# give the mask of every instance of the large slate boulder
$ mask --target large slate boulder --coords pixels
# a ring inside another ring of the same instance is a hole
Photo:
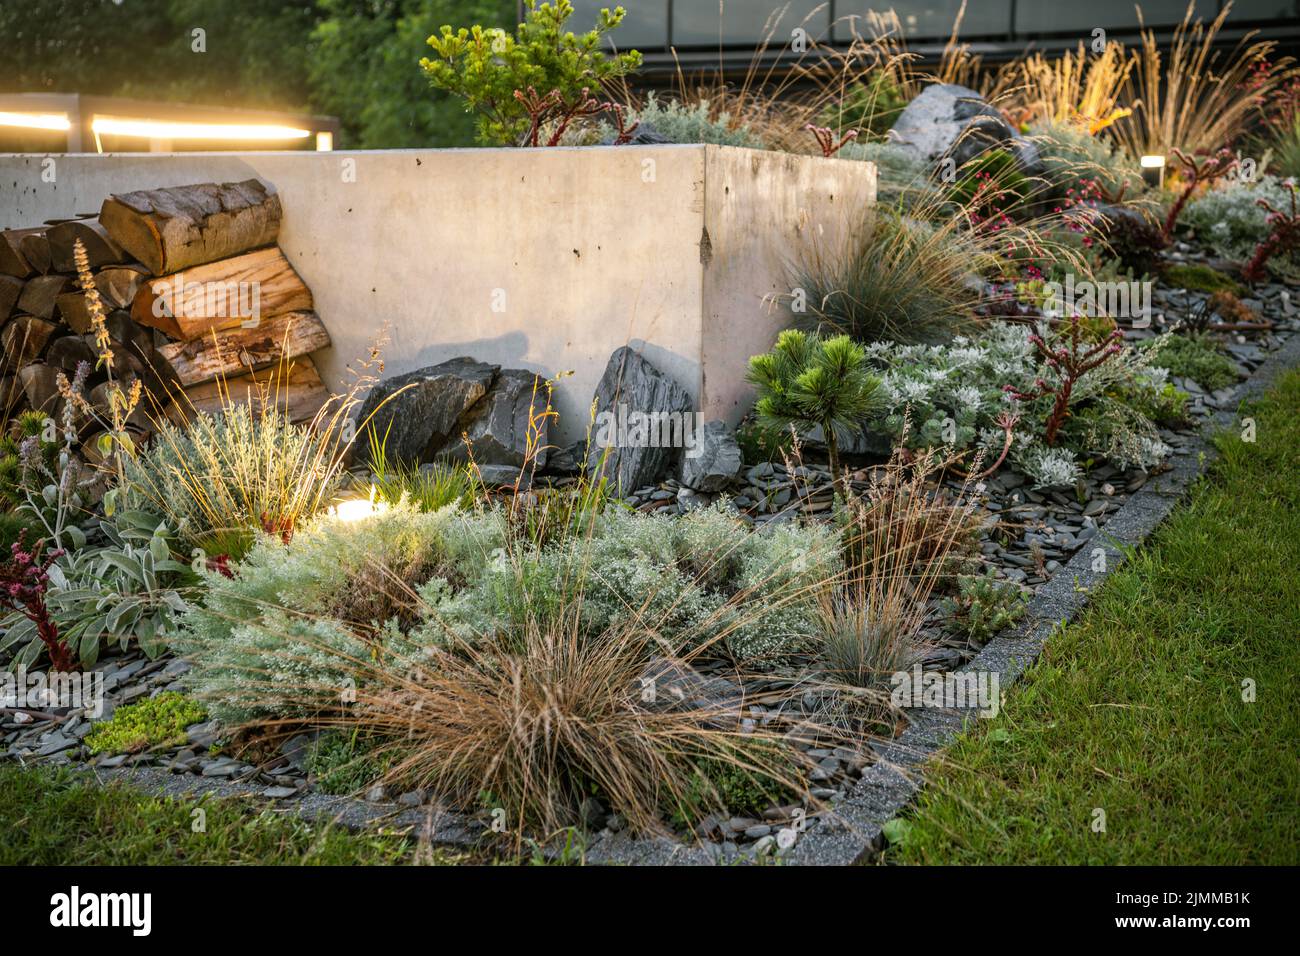
[[[681,447],[671,442],[671,422],[683,423],[686,417],[694,414],[691,396],[675,381],[664,374],[640,354],[625,345],[612,354],[594,395],[595,423],[587,454],[586,468],[593,477],[607,476],[617,493],[626,494],[654,483],[673,468],[679,459]]]
[[[468,357],[459,357],[442,363],[384,380],[374,386],[361,408],[357,422],[364,424],[373,412],[374,416],[366,427],[373,430],[380,440],[385,440],[388,459],[419,463],[430,460],[452,440],[459,437],[458,424],[463,414],[488,393],[499,371],[499,366],[480,362]],[[369,446],[368,439],[362,435],[359,447],[364,454]]]
[[[1043,167],[1037,148],[1010,125],[999,111],[974,90],[955,84],[936,84],[928,87],[902,111],[891,130],[889,138],[920,161],[933,165],[944,157],[951,157],[958,168],[987,150],[1001,148],[1015,156],[1022,173],[1031,176],[1042,175]]]
[[[502,369],[487,393],[463,413],[457,425],[454,439],[447,451],[448,457],[465,462],[469,457],[460,436],[465,435],[471,443],[473,460],[481,466],[508,466],[519,470],[525,463],[530,415],[542,416],[537,423],[540,432],[536,466],[539,470],[546,465],[548,420],[544,415],[548,396],[544,379],[532,372],[519,369]]]
[[[743,464],[743,456],[733,432],[725,422],[716,420],[706,423],[696,436],[694,447],[686,449],[683,453],[680,474],[680,483],[694,490],[704,492],[716,492],[724,490],[736,480]]]

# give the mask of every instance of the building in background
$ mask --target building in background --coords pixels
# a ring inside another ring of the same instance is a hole
[[[701,67],[741,72],[757,61],[776,61],[798,26],[819,44],[845,48],[853,38],[855,22],[861,23],[870,12],[885,13],[893,8],[904,30],[910,49],[925,58],[937,58],[950,34],[962,0],[895,0],[881,4],[862,0],[723,0],[721,12],[717,0],[624,0],[628,15],[613,37],[620,49],[637,49],[644,54],[647,80]],[[960,39],[991,62],[1011,58],[1031,46],[1048,51],[1074,46],[1098,27],[1116,40],[1136,37],[1140,26],[1134,0],[1091,0],[1085,3],[1044,0],[969,0],[961,25]],[[1219,41],[1232,44],[1246,31],[1257,28],[1288,51],[1300,46],[1300,3],[1295,0],[1235,0]],[[1145,24],[1160,34],[1171,32],[1186,13],[1188,0],[1137,0]],[[600,8],[616,5],[609,0],[575,0],[574,30],[589,28]],[[1217,16],[1227,0],[1195,0],[1195,16],[1209,20]]]

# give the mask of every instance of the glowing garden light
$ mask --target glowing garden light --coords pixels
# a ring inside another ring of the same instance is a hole
[[[369,498],[358,498],[341,501],[330,509],[329,514],[337,521],[349,523],[367,519],[387,511],[389,507],[387,503],[377,500],[377,491],[372,484]]]
[[[261,124],[231,124],[176,122],[124,119],[109,117],[95,117],[92,121],[91,128],[94,133],[138,137],[160,140],[191,139],[216,140],[224,139],[240,141],[304,139],[312,135],[310,130],[288,126]]]
[[[1148,186],[1159,187],[1163,185],[1163,179],[1166,163],[1164,155],[1143,155],[1140,160],[1140,164],[1144,181]]]
[[[71,127],[71,123],[66,114],[46,114],[7,112],[0,111],[0,126],[50,130],[57,131],[68,131]]]

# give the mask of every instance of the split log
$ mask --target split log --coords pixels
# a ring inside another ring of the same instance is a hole
[[[279,408],[295,423],[310,422],[330,395],[310,357],[302,356],[283,366],[221,381],[213,381],[188,388],[166,409],[167,418],[178,424],[186,424],[198,411],[216,415],[232,404],[249,403],[259,412],[264,401]]]
[[[94,283],[107,309],[129,309],[142,283],[149,276],[146,268],[137,262],[122,265],[108,266],[95,274]]]
[[[8,367],[12,369],[19,369],[35,360],[42,354],[48,341],[57,328],[57,324],[29,315],[20,315],[8,322],[0,332],[0,347]]]
[[[50,343],[46,353],[46,364],[73,373],[81,362],[87,362],[93,370],[97,360],[97,356],[92,345],[79,335],[70,335],[55,339]]]
[[[314,304],[311,292],[279,249],[271,247],[143,282],[131,306],[132,317],[139,323],[157,328],[174,339],[189,340],[203,336],[214,330],[224,330],[258,318],[262,321],[283,313],[310,310]]]
[[[19,370],[18,376],[28,403],[32,409],[45,412],[56,418],[62,401],[57,385],[57,378],[61,370],[44,364],[30,364]]]
[[[23,279],[5,274],[0,274],[0,323],[10,316],[22,292],[24,285]]]
[[[214,332],[191,341],[174,343],[158,349],[158,354],[182,386],[194,385],[223,376],[237,375],[279,363],[329,346],[332,342],[323,324],[314,312],[290,312],[261,321],[256,328],[237,328]]]
[[[6,421],[15,414],[17,405],[26,398],[22,384],[17,376],[11,375],[0,377],[0,412]]]
[[[23,254],[21,248],[22,239],[29,235],[45,233],[44,226],[21,229],[9,229],[0,231],[0,273],[22,278],[32,275],[35,270]]]
[[[45,230],[42,226],[39,230],[31,230],[20,239],[20,249],[23,257],[33,271],[44,275],[51,271],[52,263],[52,256]]]
[[[75,242],[80,238],[86,251],[90,268],[95,269],[101,266],[122,263],[127,258],[122,249],[109,235],[97,218],[66,221],[50,227],[46,233],[51,255],[52,269],[57,272],[74,272],[76,267],[74,258]]]
[[[84,293],[79,291],[71,291],[60,294],[56,299],[56,316],[73,331],[80,335],[84,335],[91,330],[92,322],[90,310]]]
[[[206,183],[113,195],[104,202],[98,218],[114,241],[157,276],[226,258],[275,243],[282,214],[280,198],[258,179],[235,183]]]
[[[54,317],[58,297],[73,288],[74,282],[71,277],[64,275],[42,275],[30,279],[26,282],[17,304],[19,311],[48,320]]]

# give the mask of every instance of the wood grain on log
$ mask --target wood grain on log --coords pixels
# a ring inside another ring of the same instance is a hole
[[[215,330],[228,329],[259,318],[263,320],[288,312],[309,310],[314,305],[311,292],[278,248],[270,247],[146,281],[138,289],[131,307],[132,316],[139,323],[157,328],[174,339],[191,340]]]
[[[0,322],[2,322],[12,314],[24,287],[23,279],[5,274],[0,274]]]
[[[265,405],[273,404],[280,409],[295,423],[309,422],[330,396],[312,360],[305,355],[281,366],[222,381],[212,381],[187,388],[167,409],[167,418],[178,424],[186,423],[197,411],[217,415],[232,403],[249,403],[258,411]]]
[[[45,227],[35,230],[28,230],[22,237],[19,244],[22,255],[34,273],[45,274],[51,272],[52,260],[52,255],[45,232]]]
[[[89,267],[93,270],[101,266],[122,263],[126,258],[124,251],[109,235],[97,218],[72,220],[50,227],[46,233],[51,255],[52,270],[59,272],[75,272],[75,241],[81,240],[86,251]]]
[[[95,274],[94,282],[107,309],[129,309],[142,283],[148,276],[147,268],[135,262],[122,265],[105,267]]]
[[[258,179],[235,183],[206,183],[114,195],[105,201],[98,217],[114,241],[146,266],[156,276],[234,256],[276,242],[282,213],[279,197]]]
[[[68,275],[40,275],[27,280],[17,304],[19,311],[48,320],[53,318],[58,297],[74,287],[74,280]]]
[[[32,409],[56,416],[62,400],[57,389],[57,378],[61,371],[48,365],[34,363],[26,366],[19,370],[18,375],[28,403]]]
[[[26,259],[21,250],[21,242],[24,237],[45,232],[43,226],[23,229],[8,229],[0,231],[0,273],[25,279],[36,271]]]
[[[7,367],[11,369],[19,369],[35,360],[42,354],[49,339],[57,328],[57,324],[29,315],[20,315],[9,321],[0,331],[0,345]]]
[[[170,368],[176,379],[183,386],[195,385],[223,376],[232,376],[279,363],[329,346],[330,338],[318,316],[313,312],[290,312],[261,321],[256,328],[236,328],[219,331],[185,342],[174,343],[158,349],[159,358]]]

